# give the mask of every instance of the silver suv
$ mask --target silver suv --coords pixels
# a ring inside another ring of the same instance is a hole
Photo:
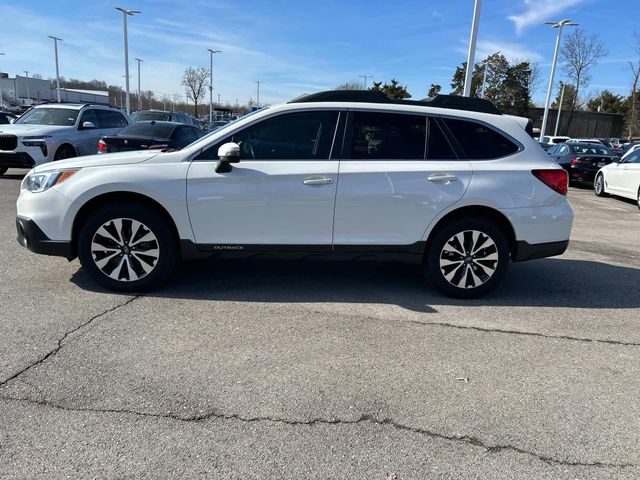
[[[4,174],[8,168],[30,168],[50,161],[85,155],[95,154],[100,136],[114,134],[129,123],[125,114],[119,110],[106,105],[88,104],[51,103],[37,106],[28,111],[10,125],[0,125],[0,175]]]

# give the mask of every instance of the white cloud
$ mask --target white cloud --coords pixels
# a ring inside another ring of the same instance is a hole
[[[513,21],[515,25],[517,33],[520,34],[528,27],[532,25],[545,23],[543,22],[548,21],[561,20],[553,17],[569,8],[585,2],[586,0],[524,0],[524,4],[526,9],[522,14],[509,16],[509,20]]]
[[[519,43],[485,40],[481,40],[477,42],[476,55],[476,63],[480,61],[488,56],[499,52],[503,55],[510,61],[522,61],[526,60],[535,61],[539,61],[543,58],[540,54]],[[461,53],[467,54],[468,47],[462,44],[456,49]]]

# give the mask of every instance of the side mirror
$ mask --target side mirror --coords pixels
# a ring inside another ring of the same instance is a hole
[[[85,121],[82,125],[82,129],[95,129],[96,127],[94,123],[89,121]]]
[[[218,150],[218,154],[219,160],[217,164],[215,169],[216,173],[227,173],[232,170],[231,163],[240,163],[240,149],[239,145],[233,142],[229,142],[222,145]]]

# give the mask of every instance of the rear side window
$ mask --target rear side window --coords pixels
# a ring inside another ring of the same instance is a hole
[[[424,116],[374,112],[354,112],[352,118],[350,136],[351,142],[344,158],[355,159],[392,159],[421,160],[425,158],[427,118]]]
[[[432,160],[445,160],[456,159],[457,157],[449,142],[443,132],[438,123],[435,119],[431,118],[429,121],[429,126],[427,148],[427,159]]]
[[[127,122],[122,114],[118,113],[120,112],[105,110],[96,110],[97,117],[99,122],[100,128],[119,128],[127,126]]]
[[[475,160],[494,159],[510,155],[518,151],[518,146],[503,135],[488,127],[482,124],[470,121],[447,118],[443,120],[455,139],[463,150],[466,158]]]

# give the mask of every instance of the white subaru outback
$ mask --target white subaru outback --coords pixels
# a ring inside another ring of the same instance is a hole
[[[79,259],[83,267],[100,284],[117,291],[138,291],[154,287],[169,275],[178,260],[210,255],[243,256],[264,255],[395,258],[422,264],[430,282],[449,296],[474,297],[490,291],[505,276],[509,263],[562,254],[567,247],[574,214],[566,198],[568,176],[527,133],[527,119],[501,115],[489,101],[444,95],[421,101],[390,100],[380,93],[328,91],[310,95],[248,115],[175,152],[127,152],[54,162],[36,167],[25,177],[17,204],[18,241],[33,252]]]

